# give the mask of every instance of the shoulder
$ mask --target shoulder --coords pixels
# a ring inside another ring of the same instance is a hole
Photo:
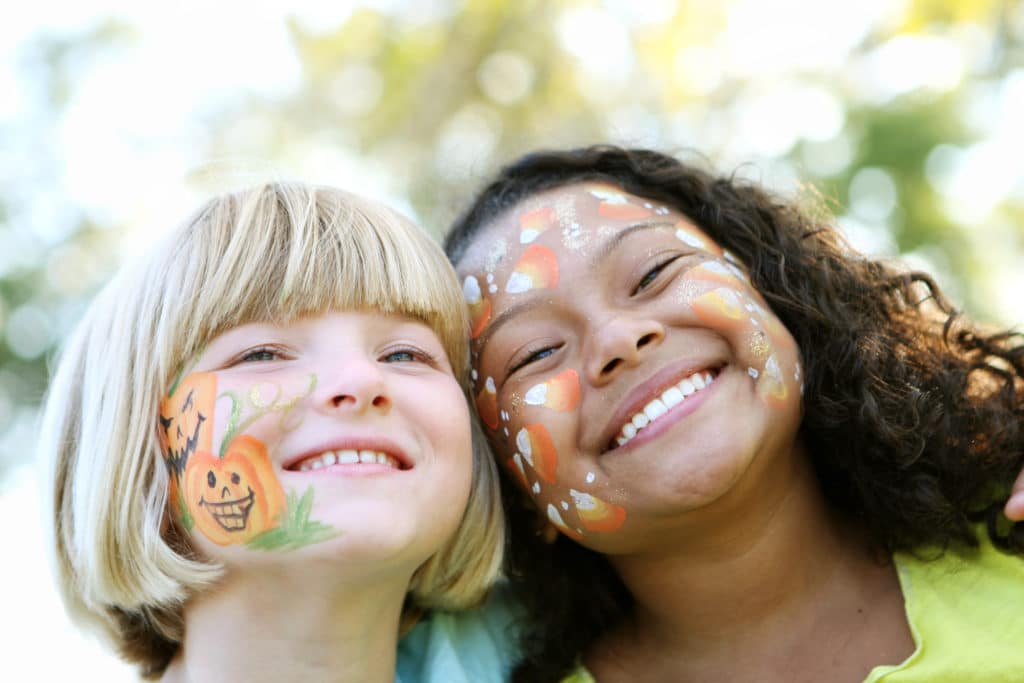
[[[498,586],[480,607],[456,612],[434,611],[419,623],[400,641],[397,656],[397,672],[400,683],[498,683],[505,680],[519,657],[518,645],[519,627],[522,622],[521,611],[502,586]]]
[[[895,557],[905,598],[907,615],[917,647],[915,654],[898,668],[881,667],[867,680],[885,682],[939,680],[954,680],[966,682],[1021,680],[1024,675],[1024,618],[1024,557],[999,552],[983,534],[979,550],[965,552],[948,551],[936,560],[899,553]]]

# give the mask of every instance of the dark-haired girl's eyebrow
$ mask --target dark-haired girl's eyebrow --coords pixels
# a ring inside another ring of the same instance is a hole
[[[595,267],[613,251],[624,240],[631,235],[641,230],[661,228],[674,228],[677,222],[657,221],[655,222],[647,222],[630,225],[609,238],[599,245],[588,258],[590,267]]]
[[[623,229],[603,242],[587,257],[588,265],[591,269],[596,268],[627,237],[641,230],[665,228],[674,228],[677,222],[658,221],[633,224]],[[505,324],[516,316],[535,308],[542,301],[541,297],[533,296],[526,300],[518,302],[507,308],[497,315],[483,332],[474,345],[479,349],[483,349],[491,337]]]
[[[537,297],[530,297],[529,299],[518,302],[505,309],[495,317],[491,323],[485,329],[475,344],[477,348],[482,350],[486,345],[489,339],[504,325],[518,315],[534,308],[539,305],[541,299]]]

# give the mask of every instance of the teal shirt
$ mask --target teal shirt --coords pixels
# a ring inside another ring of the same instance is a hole
[[[518,620],[509,597],[499,586],[482,607],[455,613],[433,612],[417,624],[399,643],[396,667],[396,683],[504,683],[518,658],[516,646]]]

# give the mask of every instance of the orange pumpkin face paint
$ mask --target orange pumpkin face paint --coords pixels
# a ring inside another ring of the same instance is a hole
[[[198,451],[210,451],[213,437],[213,411],[217,388],[216,374],[211,373],[193,373],[183,378],[173,386],[167,397],[162,401],[159,410],[159,425],[158,436],[169,474],[169,500],[176,515],[182,517],[185,512],[181,495],[181,481],[190,458]],[[184,521],[185,528],[190,527],[190,522]]]
[[[220,545],[242,544],[277,525],[279,514],[285,503],[285,495],[277,478],[263,442],[243,433],[229,444],[225,456],[220,458],[208,451],[197,452],[190,460],[185,474],[184,496],[196,528],[212,541]]]
[[[213,432],[213,411],[217,388],[216,374],[211,373],[192,373],[180,380],[161,404],[159,410],[160,429],[159,438],[168,465],[178,477],[182,475],[191,455],[198,450],[211,451]]]

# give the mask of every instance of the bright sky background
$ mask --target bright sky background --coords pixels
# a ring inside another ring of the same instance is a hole
[[[240,1],[152,3],[124,0],[63,1],[35,0],[6,13],[0,25],[0,131],[16,123],[23,137],[1,141],[0,182],[23,191],[24,205],[10,207],[21,232],[7,230],[0,269],[8,268],[30,251],[60,242],[74,226],[80,206],[98,222],[129,227],[121,250],[127,255],[151,241],[153,226],[169,226],[198,201],[195,174],[239,179],[266,171],[337,184],[403,207],[405,203],[383,173],[337,150],[308,153],[272,165],[254,158],[204,159],[204,114],[226,97],[242,92],[270,95],[286,93],[298,84],[301,72],[283,20],[288,13],[310,27],[338,25],[352,10],[353,2],[244,2]],[[734,139],[737,155],[782,155],[800,136],[820,139],[827,153],[819,163],[850,152],[836,136],[845,119],[833,94],[784,78],[798,64],[842,71],[850,88],[859,88],[878,102],[923,84],[939,89],[959,83],[966,67],[965,49],[985,38],[968,36],[959,43],[915,36],[890,41],[856,64],[845,64],[848,52],[871,27],[886,23],[903,4],[894,0],[775,2],[740,0],[730,5],[728,26],[714,45],[681,49],[670,69],[695,88],[711,89],[730,73],[752,74],[774,85],[750,91],[737,115],[764,125],[748,125]],[[130,672],[68,625],[41,559],[44,547],[34,469],[26,464],[0,483],[0,532],[10,550],[0,589],[1,678],[51,681],[60,676],[112,681],[131,680]],[[1024,73],[1023,69],[999,85],[979,93],[977,125],[987,133],[983,141],[967,149],[950,148],[935,152],[933,179],[965,222],[976,220],[1008,194],[1024,194],[1024,152],[1024,117]],[[556,28],[568,53],[582,61],[596,84],[620,77],[631,56],[624,27],[658,21],[674,8],[674,2],[607,0],[602,9],[577,9],[566,13]],[[26,65],[24,48],[42,32],[68,36],[87,32],[105,14],[115,15],[132,28],[133,36],[115,51],[89,53],[75,68],[73,98],[64,116],[56,121],[42,103],[37,75]],[[859,179],[865,202],[852,201],[847,225],[856,239],[885,241],[870,225],[889,214],[886,174],[869,172]],[[993,266],[1008,272],[1002,291],[1009,320],[1024,321],[1024,269],[994,257]],[[410,21],[445,13],[444,2],[379,0],[362,4],[385,8],[402,7]],[[28,416],[2,438],[5,449],[32,442],[32,423]],[[613,118],[626,129],[643,130],[644,113],[620,107]],[[681,131],[688,125],[684,115],[677,121]]]

